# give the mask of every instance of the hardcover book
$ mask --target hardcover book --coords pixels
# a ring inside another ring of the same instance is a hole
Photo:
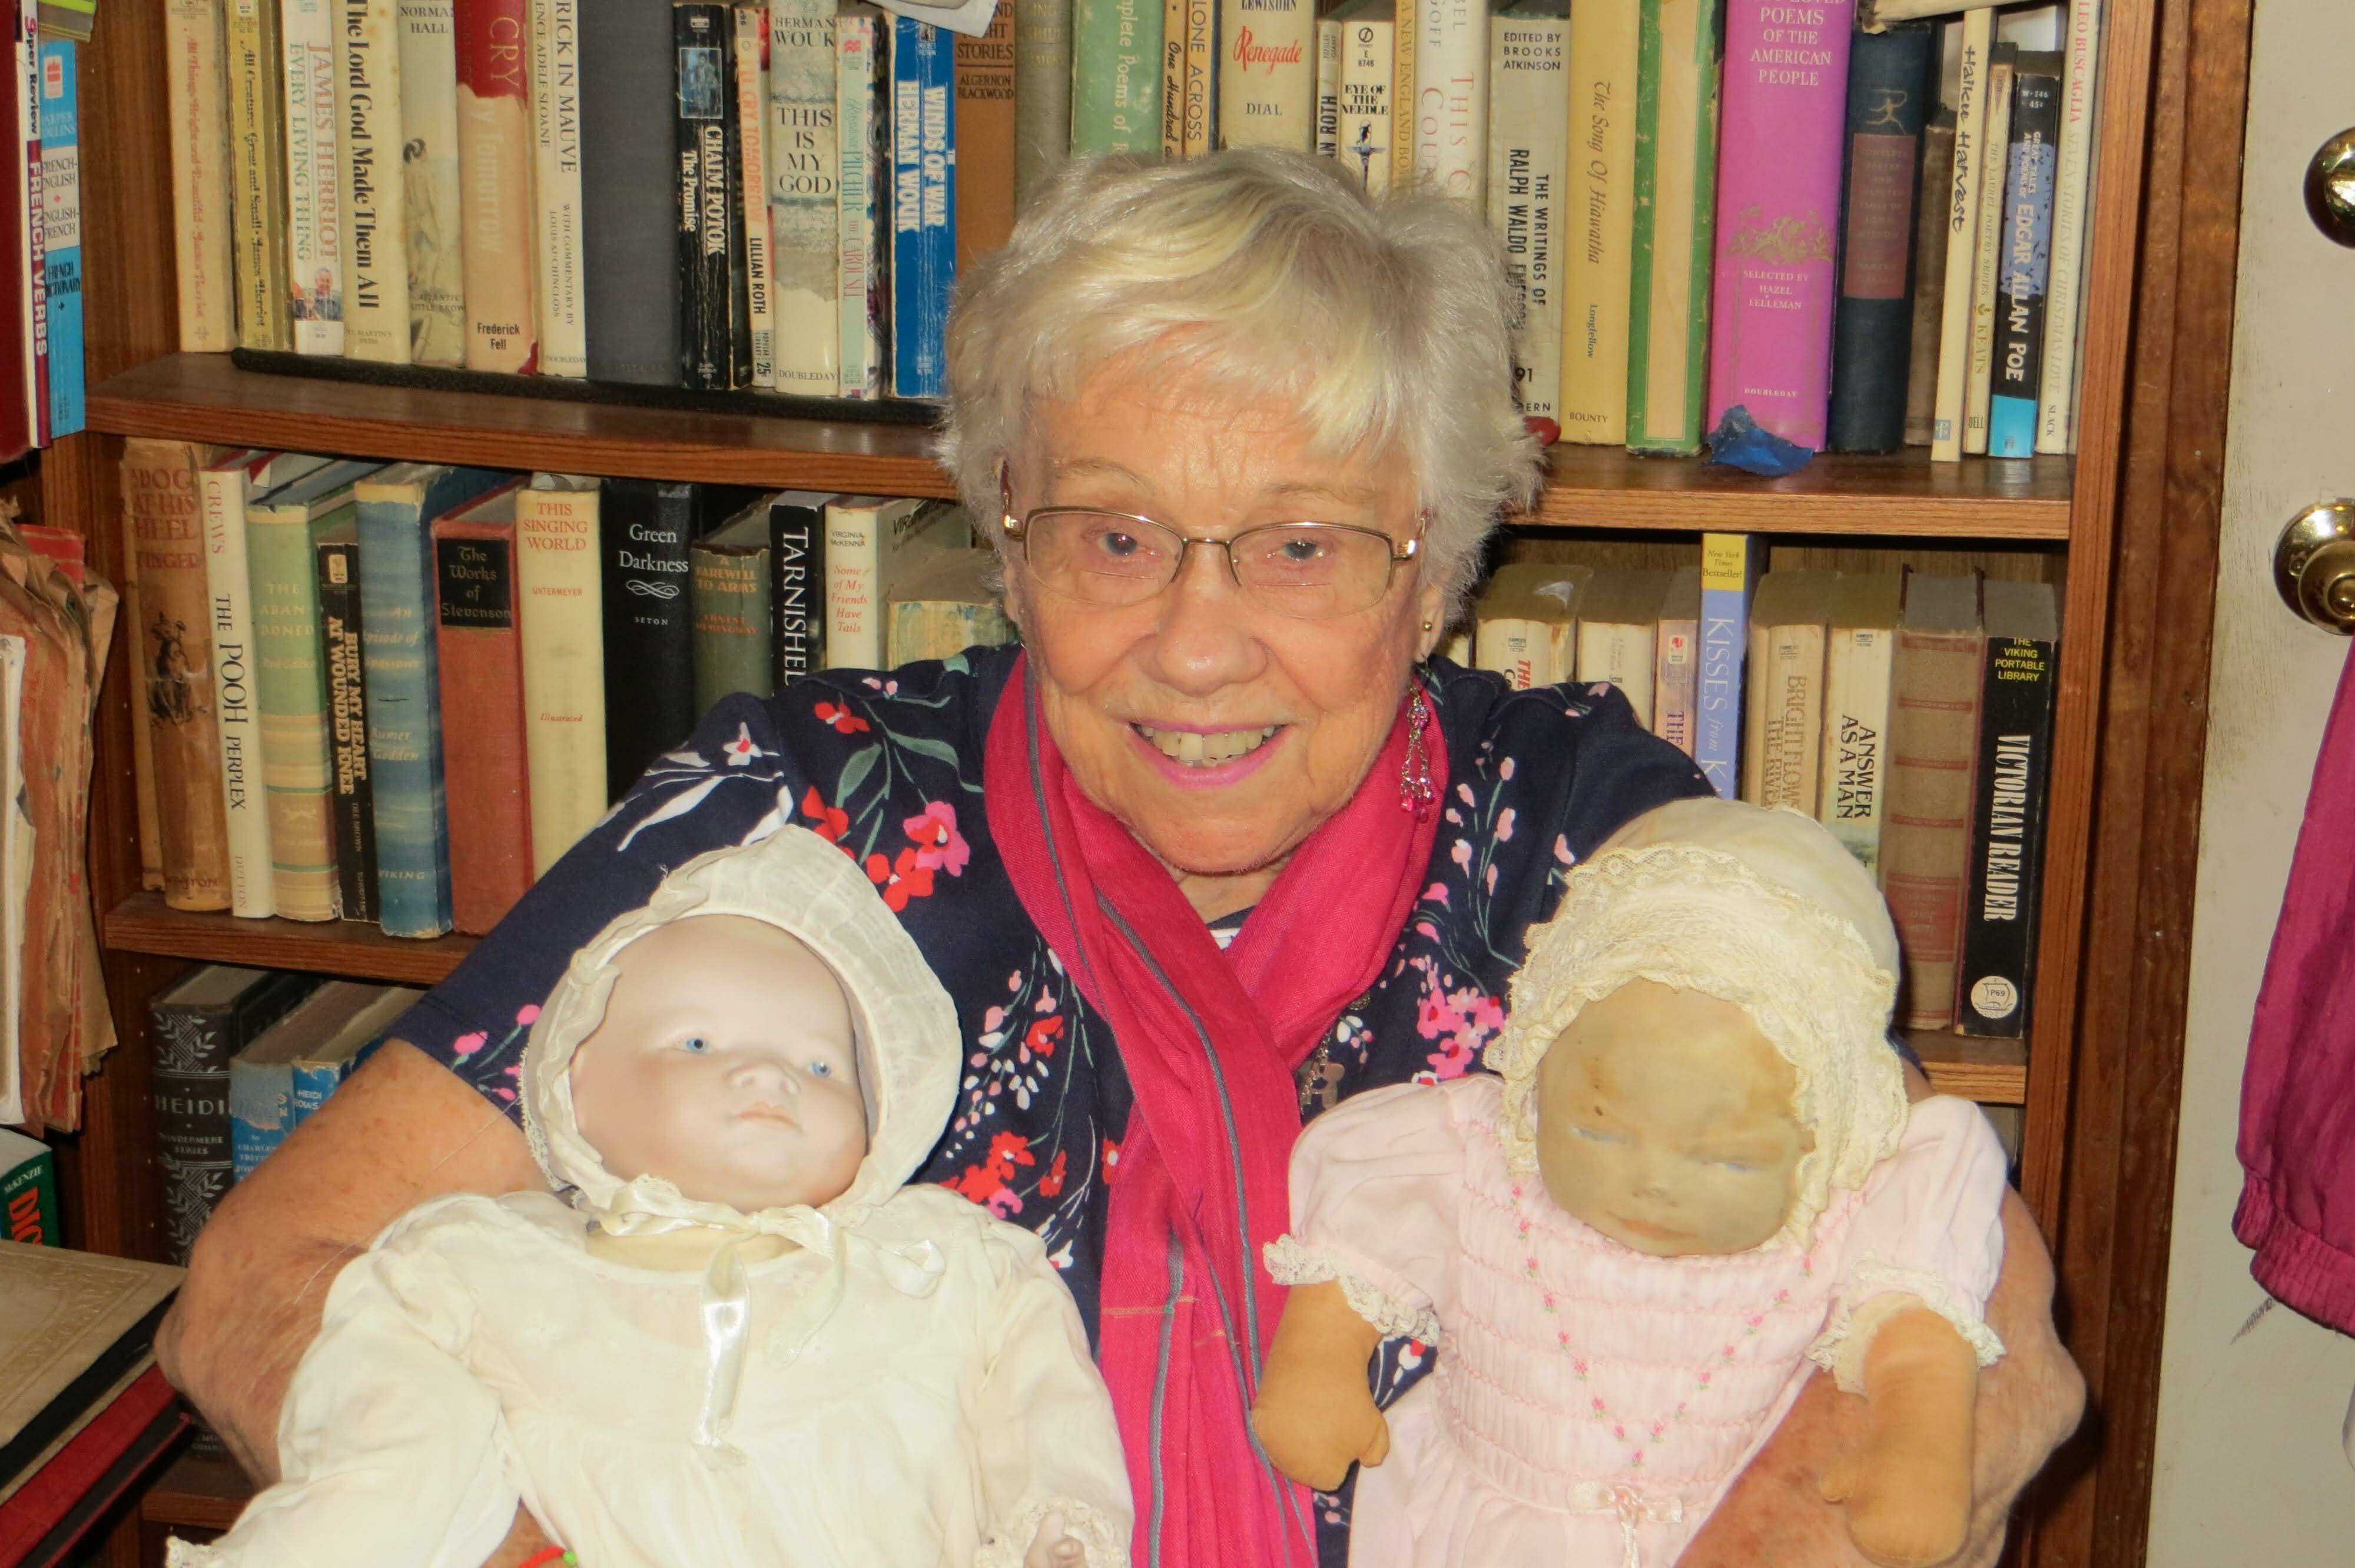
[[[61,1446],[91,1412],[151,1363],[154,1331],[184,1274],[178,1267],[16,1241],[0,1241],[0,1489],[13,1492],[37,1468],[52,1449]]]
[[[453,927],[465,935],[485,934],[530,886],[533,870],[514,495],[511,486],[496,493],[497,505],[478,504],[446,513],[432,524],[436,593],[438,687],[442,711]],[[464,722],[447,723],[450,715],[464,715]]]
[[[890,253],[892,391],[902,398],[938,398],[946,393],[945,337],[947,309],[955,273],[954,236],[957,223],[953,173],[957,160],[952,104],[954,58],[950,33],[926,24],[894,16],[890,48],[892,180]],[[1083,104],[1075,111],[1075,147],[1082,151],[1108,150],[1080,146],[1079,119],[1090,89],[1083,75],[1074,90]],[[1158,81],[1157,37],[1146,72]],[[1141,0],[1106,0],[1109,5],[1142,8]],[[1157,84],[1151,101],[1157,111]],[[1091,58],[1082,48],[1082,66]]]
[[[1765,540],[1753,535],[1703,534],[1700,551],[1700,674],[1694,759],[1721,796],[1734,800],[1739,794],[1742,703],[1751,597],[1765,567]]]
[[[237,342],[229,228],[230,207],[229,117],[223,0],[167,0],[165,11],[167,100],[171,127],[176,272],[180,348],[184,352],[226,352]]]
[[[587,375],[585,301],[582,287],[583,199],[581,130],[584,110],[579,60],[580,0],[531,0],[530,75],[533,232],[537,270],[534,291],[539,344],[537,369],[543,375],[578,377]]]
[[[1952,185],[1956,128],[1953,111],[1941,106],[1924,128],[1913,270],[1913,279],[1904,438],[1907,446],[1928,446],[1934,439],[1949,224],[1944,200]]]
[[[2025,1033],[2034,979],[2046,795],[2050,780],[2059,631],[2057,596],[2051,584],[1989,580],[1985,586],[1985,654],[1972,839],[1956,1001],[1956,1028],[1968,1034],[2019,1039]]]
[[[336,97],[338,20],[336,0],[280,0],[285,117],[286,250],[283,259],[293,324],[293,346],[298,353],[335,355],[344,353],[345,315],[340,135]]]
[[[1699,656],[1699,629],[1701,598],[1699,567],[1689,566],[1673,572],[1664,593],[1657,638],[1652,732],[1691,757],[1696,747]]]
[[[454,0],[398,0],[401,142],[399,178],[402,186],[403,238],[408,270],[410,360],[417,365],[454,367],[464,365],[468,335],[461,227],[464,205],[459,173]]]
[[[380,917],[375,787],[370,767],[366,659],[363,645],[362,563],[357,519],[346,517],[319,535],[316,549],[321,655],[325,682],[332,771],[329,820],[339,910],[346,920],[375,922]]]
[[[1658,636],[1669,577],[1667,571],[1641,568],[1608,568],[1598,570],[1579,600],[1575,679],[1582,683],[1600,682],[1616,685],[1627,699],[1639,724],[1649,729],[1654,726]]]
[[[1932,443],[1933,461],[1959,461],[1964,454],[1966,415],[1969,391],[1974,281],[1977,255],[1982,187],[1989,149],[1989,75],[1993,22],[1991,12],[1977,9],[1962,17],[1955,94],[1955,128],[1951,175],[1943,205],[1948,225]]]
[[[230,1059],[306,996],[318,982],[313,975],[208,964],[153,999],[148,1005],[153,1057],[151,1091],[163,1202],[160,1219],[165,1253],[171,1262],[186,1265],[196,1237],[233,1180],[228,1103]]]
[[[1188,158],[1205,155],[1215,146],[1218,129],[1219,29],[1217,0],[1181,0],[1183,35],[1178,90],[1182,155]]]
[[[1636,126],[1640,55],[1638,7],[1630,0],[1572,6],[1569,30],[1569,129],[1571,166],[1577,172],[1563,205],[1577,218],[1569,228],[1562,281],[1561,391],[1559,421],[1563,440],[1620,446],[1626,439],[1636,159]]]
[[[70,39],[43,37],[38,50],[38,118],[45,323],[48,350],[45,430],[50,441],[84,429],[85,384],[81,234],[81,195],[79,164],[78,44]]]
[[[769,497],[772,625],[773,629],[774,660],[772,688],[781,688],[826,665],[826,509],[830,498],[818,493],[788,490]]]
[[[1067,158],[1071,150],[1073,0],[1010,0],[1016,11],[1016,133],[1014,168],[1015,198],[1018,205]],[[872,11],[864,11],[863,17],[871,22]]]
[[[1160,0],[1073,0],[1070,151],[1076,154],[1134,153],[1151,157],[1159,154],[1163,22]],[[910,47],[910,29],[922,25],[899,16],[894,21],[892,68],[895,82],[907,79],[899,62],[900,51]]]
[[[1219,140],[1224,147],[1270,146],[1311,152],[1315,139],[1315,39],[1317,22],[1314,0],[1221,0],[1218,23],[1223,42],[1217,87]]]
[[[2024,458],[2036,452],[2055,177],[2061,114],[2062,58],[2058,53],[2022,53],[2016,60],[2005,202],[2001,213],[1988,439],[1989,456]]]
[[[603,485],[592,477],[535,473],[527,487],[496,492],[464,515],[475,520],[495,519],[510,507],[516,521],[517,589],[521,603],[521,638],[533,876],[539,876],[602,815],[609,802],[604,612],[601,608],[600,526]]]
[[[335,0],[336,103],[338,127],[346,351],[349,357],[405,365],[411,357],[403,153],[407,141],[402,122],[399,0]]]
[[[1984,644],[1977,578],[1910,574],[1894,656],[1881,878],[1899,933],[1905,968],[1899,1015],[1905,1028],[1944,1029],[1953,1023],[1961,917],[1968,861]]]
[[[998,563],[995,551],[986,547],[943,549],[931,555],[892,591],[887,607],[886,661],[894,670],[918,661],[944,660],[973,647],[1001,645],[1018,641],[1015,629],[1004,611],[996,580]]]
[[[63,1246],[54,1155],[45,1142],[0,1126],[0,1238],[25,1245]]]
[[[1913,321],[1912,261],[1924,111],[1934,89],[1937,33],[1925,22],[1856,36],[1850,59],[1846,108],[1846,210],[1833,356],[1829,446],[1835,451],[1887,452],[1903,445]]]
[[[736,339],[740,319],[733,265],[741,219],[736,209],[737,145],[732,84],[732,31],[728,5],[685,0],[672,7],[676,71],[675,144],[677,181],[677,266],[681,276],[680,374],[684,386],[724,390],[741,385]],[[749,320],[741,320],[744,376],[750,369]]]
[[[386,1030],[400,1020],[423,994],[410,988],[385,987],[347,1024],[323,1042],[300,1051],[291,1062],[289,1105],[291,1127],[298,1127],[314,1115],[357,1066],[367,1058]]]
[[[226,34],[229,109],[233,214],[230,228],[239,346],[283,352],[293,347],[286,271],[282,258],[287,242],[283,66],[276,0],[227,0]]]
[[[1485,208],[1488,78],[1487,5],[1480,0],[1412,0],[1415,39],[1412,64],[1412,181],[1416,188],[1465,200],[1476,210]]]
[[[1688,454],[1700,450],[1707,393],[1717,165],[1721,36],[1714,0],[1643,0],[1639,14],[1639,51],[1627,391],[1626,442],[1633,450]]]
[[[1475,605],[1474,656],[1476,667],[1502,673],[1516,691],[1555,684],[1572,679],[1575,673],[1577,618],[1582,594],[1593,575],[1592,567],[1572,564],[1526,562],[1501,566],[1490,575]]]
[[[1825,664],[1823,747],[1817,818],[1871,872],[1878,873],[1887,779],[1887,742],[1894,639],[1904,579],[1896,572],[1842,574],[1829,602]]]
[[[1562,291],[1561,245],[1563,193],[1568,185],[1567,0],[1523,0],[1490,17],[1487,217],[1500,242],[1518,307],[1514,369],[1517,401],[1525,416],[1556,418],[1561,385]]]
[[[596,380],[669,387],[682,384],[681,284],[677,240],[680,185],[672,126],[676,79],[672,18],[667,6],[621,0],[591,0],[581,16],[580,62],[585,113],[582,128],[582,257],[588,374]]]
[[[955,180],[957,210],[956,255],[960,275],[979,257],[999,249],[1010,236],[1015,217],[1016,14],[1013,5],[1001,4],[994,10],[987,31],[980,37],[955,37],[955,130],[959,157]],[[1182,49],[1182,33],[1172,39]]]
[[[378,1005],[394,989],[343,980],[327,980],[230,1058],[229,1097],[233,1181],[242,1181],[284,1141],[296,1124],[293,1098],[293,1065],[297,1056],[335,1049],[339,1039],[377,1021],[378,1028],[394,1022],[399,1011],[378,1014]]]
[[[825,648],[826,668],[887,669],[887,638],[884,608],[892,587],[910,570],[911,560],[936,549],[970,545],[972,532],[961,507],[911,499],[888,500],[872,497],[836,497],[825,507],[826,636]]]
[[[769,10],[770,89],[769,210],[777,319],[775,380],[779,391],[822,397],[838,395],[844,373],[840,311],[842,143],[838,134],[837,8],[834,0],[773,0]]]
[[[2074,412],[2078,343],[2083,303],[2084,259],[2092,184],[2092,146],[2096,138],[2094,117],[2104,0],[2070,0],[2062,51],[2065,61],[2051,233],[2051,251],[2039,407],[2038,451],[2057,454],[2075,451]]]
[[[691,546],[689,579],[693,638],[694,706],[698,715],[732,693],[765,697],[774,691],[774,656],[770,628],[773,624],[769,506],[757,502]]]
[[[1771,808],[1789,808],[1813,816],[1817,804],[1823,715],[1823,679],[1827,611],[1837,576],[1828,570],[1770,570],[1760,581],[1752,602],[1742,769],[1743,801]]]
[[[839,155],[837,319],[840,397],[875,399],[882,395],[885,363],[885,329],[891,297],[888,282],[889,243],[881,210],[881,187],[890,179],[889,117],[885,103],[889,77],[882,59],[889,29],[881,14],[865,6],[847,5],[837,16],[837,127]]]
[[[529,0],[455,0],[456,109],[463,210],[460,227],[467,335],[464,366],[474,371],[527,373],[538,367],[531,197],[531,146],[527,58],[518,42],[527,35]]]
[[[602,804],[620,798],[655,758],[687,736],[699,712],[695,703],[690,552],[701,521],[696,485],[616,477],[603,483],[602,520],[604,751],[607,764]]]

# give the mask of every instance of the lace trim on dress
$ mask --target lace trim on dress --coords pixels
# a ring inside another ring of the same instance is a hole
[[[166,1568],[225,1568],[229,1561],[225,1553],[211,1544],[192,1542],[175,1536],[166,1540]]]
[[[1441,1337],[1440,1322],[1433,1311],[1410,1306],[1344,1266],[1329,1254],[1311,1250],[1288,1233],[1265,1245],[1263,1254],[1271,1276],[1278,1283],[1290,1286],[1339,1281],[1348,1306],[1387,1339],[1410,1338],[1435,1347]]]
[[[1128,1542],[1100,1512],[1081,1500],[1051,1497],[1028,1503],[1000,1528],[990,1532],[975,1556],[974,1568],[1021,1568],[1038,1529],[1049,1514],[1061,1514],[1064,1531],[1085,1548],[1087,1568],[1128,1568]]]
[[[1881,1325],[1901,1312],[1919,1307],[1934,1311],[1951,1324],[1973,1349],[1979,1367],[1990,1366],[2004,1354],[2004,1346],[1978,1312],[1960,1299],[1945,1280],[1932,1273],[1867,1257],[1855,1267],[1853,1280],[1824,1331],[1808,1349],[1809,1358],[1834,1374],[1838,1387],[1848,1393],[1863,1393],[1866,1352]]]

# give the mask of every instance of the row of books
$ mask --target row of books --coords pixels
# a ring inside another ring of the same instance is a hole
[[[483,932],[713,703],[732,691],[762,694],[823,665],[874,669],[1013,636],[996,604],[991,557],[953,503],[371,461],[134,439],[124,446],[121,482],[145,712],[133,732],[144,860],[171,906],[310,920],[369,919],[399,937]]]
[[[6,84],[0,110],[0,262],[11,288],[5,320],[0,322],[0,462],[83,429],[85,381],[80,249],[78,72],[80,46],[91,37],[91,5],[41,5],[36,0],[0,0],[0,23],[7,27]]]
[[[2014,1038],[2023,1035],[2032,983],[2043,823],[2057,678],[2058,602],[2051,584],[1922,572],[1762,568],[1764,542],[1745,535],[1703,535],[1700,559],[1676,571],[1553,560],[1508,563],[1492,573],[1456,652],[1523,685],[1573,680],[1619,685],[1643,723],[1694,757],[1723,795],[1816,816],[1879,877],[1904,939],[1907,979],[1901,1016],[1908,1027]]]
[[[765,388],[806,396],[933,397],[944,390],[943,329],[958,255],[1000,244],[1012,225],[1012,71],[1005,37],[964,40],[922,21],[826,0],[168,0],[181,346],[200,351],[241,346],[380,362],[697,388]],[[960,163],[961,139],[981,154]]]

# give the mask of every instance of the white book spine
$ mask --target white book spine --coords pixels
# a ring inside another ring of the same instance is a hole
[[[1572,621],[1546,621],[1513,616],[1478,621],[1474,631],[1474,666],[1503,674],[1515,691],[1557,684],[1572,679],[1576,658],[1576,623]]]
[[[1391,100],[1394,69],[1394,25],[1391,20],[1358,18],[1347,22],[1342,28],[1337,132],[1338,160],[1373,196],[1384,193],[1391,184],[1391,143],[1396,132]]]
[[[1315,147],[1316,77],[1314,58],[1316,22],[1315,0],[1222,0],[1219,15],[1220,61],[1216,89],[1220,144],[1231,147],[1272,146],[1307,152]]]
[[[1338,87],[1342,24],[1329,17],[1317,22],[1317,62],[1316,104],[1316,152],[1328,158],[1337,155]]]
[[[879,242],[877,178],[882,119],[878,111],[880,30],[872,16],[845,14],[837,19],[837,125],[839,157],[837,227],[838,278],[836,300],[839,396],[871,399],[881,395],[883,294],[879,277]]]
[[[411,357],[403,173],[398,0],[340,0],[337,87],[341,143],[346,352],[353,358],[407,365]]]
[[[774,387],[776,372],[773,286],[770,258],[772,241],[765,152],[768,134],[769,100],[765,66],[767,13],[761,5],[742,5],[736,11],[735,54],[737,106],[740,128],[746,281],[753,387]]]
[[[464,363],[466,337],[461,231],[462,209],[458,164],[453,0],[398,0],[402,142],[400,167],[410,322],[411,363],[456,367]]]
[[[1983,174],[1980,185],[1976,258],[1972,276],[1972,304],[1964,447],[1966,455],[1983,455],[1988,450],[1997,293],[2002,266],[2004,199],[2009,161],[2009,135],[2014,72],[2009,63],[1997,63],[1990,69]]]
[[[1953,175],[1944,193],[1948,235],[1932,454],[1934,461],[1959,461],[1961,457],[1968,388],[1973,290],[1977,264],[1981,180],[1987,128],[1988,59],[1993,21],[1991,13],[1975,10],[1963,20]]]
[[[1485,0],[1416,0],[1415,100],[1409,122],[1413,127],[1415,179],[1418,188],[1471,202],[1476,209],[1484,207],[1487,170],[1488,14]]]
[[[2051,242],[2051,261],[2039,408],[2038,452],[2058,454],[2073,451],[2076,381],[2074,371],[2083,312],[2083,271],[2095,127],[2103,0],[2070,0],[2062,123]]]
[[[527,770],[535,877],[541,875],[602,816],[606,807],[606,748],[600,552],[595,546],[602,500],[596,481],[541,473],[516,494],[516,585],[521,637]]]
[[[303,354],[339,355],[344,352],[343,251],[336,98],[336,22],[332,0],[282,0],[281,16],[288,203],[287,263],[295,349]]]
[[[780,392],[814,396],[836,396],[842,383],[840,330],[837,21],[834,0],[773,0],[770,8],[770,132],[767,154],[775,327],[775,386]]]
[[[1640,726],[1648,732],[1652,728],[1655,708],[1657,626],[1581,621],[1578,628],[1575,680],[1580,683],[1607,682],[1617,687],[1629,703]]]
[[[1518,306],[1515,349],[1516,395],[1525,416],[1558,417],[1562,371],[1562,305],[1558,276],[1559,195],[1567,188],[1568,127],[1567,20],[1563,17],[1504,14],[1490,17],[1490,114],[1488,138],[1487,204],[1490,225],[1498,237]]]
[[[1834,627],[1827,641],[1822,750],[1817,817],[1870,871],[1877,874],[1885,789],[1885,747],[1894,642],[1894,629],[1884,627]]]
[[[244,509],[248,498],[246,465],[199,469],[197,473],[205,547],[208,600],[211,610],[216,709],[221,758],[231,914],[244,917],[268,917],[275,913],[271,841],[263,766]]]
[[[586,323],[582,282],[581,124],[582,112],[578,53],[578,0],[533,0],[530,87],[533,135],[533,187],[539,374],[579,378],[586,376]]]
[[[235,329],[229,241],[229,189],[227,91],[222,0],[172,0],[166,11],[167,97],[172,130],[173,186],[180,349],[186,352],[225,352],[235,344]]]
[[[921,503],[913,500],[880,501],[860,499],[831,503],[825,508],[827,634],[825,646],[827,668],[879,669],[885,666],[886,631],[881,596],[891,536],[899,522]]]

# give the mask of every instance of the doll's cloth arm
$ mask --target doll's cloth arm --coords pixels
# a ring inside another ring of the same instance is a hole
[[[1808,1352],[1848,1393],[1864,1392],[1867,1351],[1881,1326],[1902,1311],[1923,1306],[1947,1321],[1974,1351],[1977,1366],[1992,1365],[2004,1348],[1982,1315],[2002,1264],[2001,1209],[2008,1183],[2005,1157],[1995,1133],[1977,1107],[1955,1097],[1934,1097],[1913,1105],[1898,1152],[1876,1170],[1845,1238],[1843,1276],[1828,1326]]]
[[[1461,1092],[1494,1091],[1488,1080],[1438,1086],[1404,1085],[1356,1096],[1312,1122],[1295,1146],[1289,1172],[1293,1229],[1265,1247],[1265,1262],[1277,1283],[1298,1286],[1338,1280],[1351,1308],[1386,1337],[1411,1337],[1436,1344],[1442,1319],[1453,1308],[1465,1135],[1454,1102]]]
[[[210,1545],[171,1542],[171,1568],[478,1568],[506,1536],[521,1499],[509,1467],[499,1401],[469,1370],[463,1357],[474,1328],[474,1302],[444,1261],[398,1225],[381,1243],[346,1266],[329,1291],[321,1331],[295,1370],[281,1414],[278,1438],[282,1479],[255,1497],[231,1531]]]
[[[994,1224],[984,1241],[996,1285],[986,1343],[990,1359],[975,1408],[988,1532],[975,1568],[1019,1568],[1043,1519],[1058,1513],[1065,1533],[1085,1547],[1088,1568],[1126,1568],[1134,1513],[1122,1446],[1108,1390],[1090,1354],[1085,1333],[1071,1297],[1033,1235]]]

